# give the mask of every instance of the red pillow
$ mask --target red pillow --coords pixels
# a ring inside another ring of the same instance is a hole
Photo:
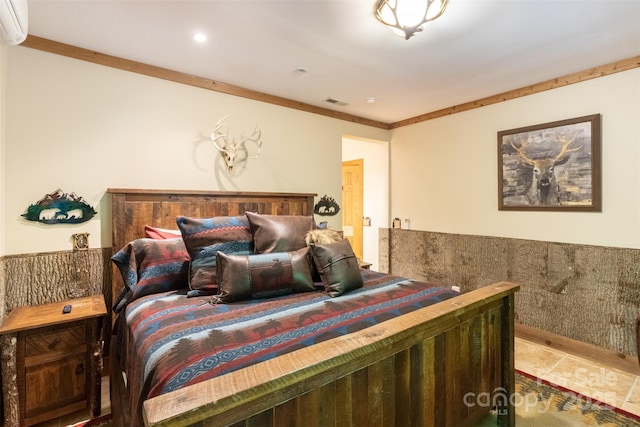
[[[181,238],[182,236],[181,231],[177,229],[175,230],[170,229],[166,229],[145,225],[145,236],[148,238],[155,239],[159,240],[160,239]]]

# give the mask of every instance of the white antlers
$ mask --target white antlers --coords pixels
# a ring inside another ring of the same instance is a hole
[[[230,174],[233,170],[239,151],[244,153],[244,157],[240,159],[245,161],[248,157],[248,152],[245,146],[247,142],[255,143],[258,149],[257,154],[253,158],[258,158],[260,155],[262,143],[261,136],[261,130],[255,128],[252,134],[248,137],[244,137],[241,135],[239,142],[236,142],[234,137],[230,142],[228,136],[228,128],[225,135],[220,132],[221,128],[225,125],[224,120],[229,116],[225,116],[216,123],[214,130],[211,134],[211,139],[217,149],[222,153],[228,171]],[[218,141],[222,141],[222,145],[219,145]]]

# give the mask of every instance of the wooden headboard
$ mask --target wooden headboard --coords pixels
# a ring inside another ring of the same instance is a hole
[[[144,230],[145,225],[177,230],[176,217],[180,215],[204,218],[219,216],[228,216],[241,215],[248,211],[276,215],[313,215],[315,194],[305,193],[237,192],[170,190],[110,189],[106,191],[111,194],[112,208],[112,240],[114,253],[122,248],[129,242],[138,238],[145,237]],[[123,286],[122,278],[114,265],[112,275],[112,302],[119,295]]]

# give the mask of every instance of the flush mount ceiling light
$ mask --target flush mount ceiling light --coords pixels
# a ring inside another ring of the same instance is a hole
[[[203,43],[207,41],[207,37],[205,33],[199,32],[198,32],[193,35],[194,42],[195,41],[199,43]]]
[[[389,27],[395,33],[403,37],[407,40],[418,32],[423,31],[424,24],[428,22],[436,19],[442,15],[446,8],[448,0],[378,0],[375,9],[375,15],[378,20]]]

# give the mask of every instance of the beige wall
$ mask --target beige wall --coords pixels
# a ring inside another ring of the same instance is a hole
[[[8,48],[5,46],[0,46],[0,200],[4,200],[5,188],[5,177],[6,173],[5,156],[5,150],[6,130],[5,111],[7,87],[6,80],[7,73],[6,72],[6,53]],[[5,254],[5,238],[2,227],[0,227],[0,257]],[[4,211],[0,207],[0,224],[3,224]]]
[[[0,46],[0,201],[4,199],[5,189],[5,172],[6,168],[5,155],[5,138],[6,128],[5,121],[6,87],[6,56],[7,46]],[[5,238],[4,227],[0,226],[0,319],[4,318],[6,307],[4,303],[6,296],[6,290],[4,268]],[[0,208],[0,224],[4,224],[4,213],[2,208]],[[3,202],[0,206],[4,205]]]
[[[6,163],[3,168],[5,189],[0,210],[6,255],[71,249],[71,234],[83,231],[90,232],[90,247],[110,247],[111,239],[105,192],[108,187],[176,189],[309,192],[341,198],[341,137],[346,134],[375,139],[388,139],[390,132],[348,122],[213,92],[46,53],[19,46],[7,51]],[[231,179],[222,168],[221,159],[209,140],[209,135],[218,119],[229,113],[230,136],[250,133],[256,125],[261,128],[264,143],[261,158],[249,160],[242,172]],[[77,225],[44,225],[23,220],[20,216],[28,206],[58,188],[81,196],[99,212],[93,220]],[[330,219],[330,226],[340,229],[340,217]]]
[[[640,70],[636,69],[581,83],[393,130],[391,142],[391,217],[410,218],[411,229],[430,231],[633,248],[640,248],[640,94]],[[602,213],[497,211],[497,131],[510,129],[587,115],[597,113],[602,114]]]
[[[109,247],[110,231],[104,193],[108,187],[316,192],[339,198],[342,135],[391,141],[390,181],[391,217],[409,218],[411,229],[635,248],[640,247],[640,171],[637,165],[640,154],[640,100],[637,69],[401,128],[391,132],[160,80],[20,47],[3,48],[2,99],[6,99],[2,173],[0,219],[2,238],[0,254],[29,253],[70,249],[72,232],[89,231],[91,247]],[[603,211],[599,213],[531,212],[497,211],[497,131],[595,113],[602,113]],[[256,124],[262,129],[265,143],[260,159],[250,161],[240,175],[230,179],[221,168],[220,157],[207,139],[214,123],[227,113],[232,133],[250,132]],[[58,188],[82,195],[98,212],[98,216],[85,224],[52,226],[30,223],[20,217],[28,205]],[[332,217],[330,225],[339,229],[339,217]],[[309,153],[313,153],[314,167],[309,169]]]

